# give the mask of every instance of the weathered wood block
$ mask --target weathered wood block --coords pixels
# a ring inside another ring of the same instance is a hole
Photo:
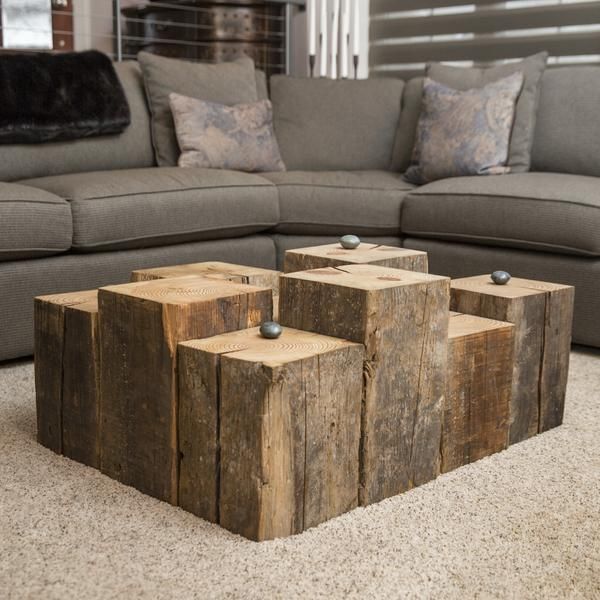
[[[370,265],[348,265],[293,273],[282,276],[280,282],[280,320],[284,325],[363,343],[366,347],[364,370],[365,385],[363,403],[360,480],[360,503],[366,505],[400,493],[435,478],[439,473],[442,407],[446,384],[449,289],[449,278]]]
[[[94,468],[100,468],[100,430],[99,417],[101,402],[99,383],[100,369],[100,354],[97,292],[94,292],[94,298],[80,304],[65,307],[65,331],[63,361],[63,403],[62,407],[63,455]]]
[[[277,318],[278,306],[280,272],[273,270],[221,262],[212,261],[206,262],[136,270],[132,272],[131,282],[185,276],[200,276],[221,279],[263,287],[271,288],[273,293],[273,302],[274,318]]]
[[[447,391],[444,406],[444,416],[441,451],[442,459],[441,471],[447,472],[506,448],[508,443],[514,350],[514,325],[470,315],[451,313],[449,327]]]
[[[426,252],[409,249],[366,243],[362,242],[357,249],[344,249],[339,243],[289,250],[285,252],[284,269],[285,273],[351,264],[371,264],[386,267],[428,273],[428,258]]]
[[[34,344],[37,423],[38,427],[38,442],[57,453],[62,453],[91,466],[97,466],[94,438],[97,430],[94,410],[98,403],[95,385],[99,359],[96,345],[97,331],[97,294],[95,290],[36,297],[34,302],[35,340]],[[77,447],[85,441],[85,448]]]
[[[101,376],[101,470],[108,475],[157,498],[177,504],[178,474],[176,347],[182,341],[213,336],[224,332],[256,326],[272,314],[272,290],[221,280],[190,277],[178,278],[140,282],[102,288],[98,292],[102,357]]]
[[[358,466],[362,388],[363,345],[287,328],[277,341],[261,338],[257,328],[179,344],[180,434],[181,468],[179,506],[256,541],[295,534],[354,508],[358,501]]]
[[[574,297],[574,288],[570,286],[515,278],[505,285],[495,285],[488,275],[452,280],[452,310],[515,324],[515,344],[509,444],[515,443],[562,424],[568,372]]]

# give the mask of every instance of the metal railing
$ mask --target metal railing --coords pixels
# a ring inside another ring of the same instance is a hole
[[[304,4],[304,0],[270,0],[260,3],[243,0],[231,0],[212,3],[206,0],[166,1],[102,0],[1,0],[2,18],[0,25],[0,46],[3,51],[61,51],[95,49],[101,50],[116,60],[134,59],[140,50],[202,62],[220,62],[246,55],[254,59],[257,66],[269,74],[290,72],[292,25],[292,18]]]

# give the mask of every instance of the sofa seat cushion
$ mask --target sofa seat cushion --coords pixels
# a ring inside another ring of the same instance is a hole
[[[600,179],[586,176],[531,172],[499,176],[467,177],[439,180],[411,192],[404,201],[402,216],[402,232],[406,235],[421,237],[589,256],[600,256]]]
[[[49,192],[20,184],[0,183],[0,261],[8,261],[56,254],[69,250],[72,240],[72,224],[70,206],[65,200]]]
[[[404,181],[399,174],[385,171],[323,171],[319,172],[289,171],[288,172],[261,174],[275,184],[279,192],[280,220],[274,231],[280,233],[306,235],[342,235],[350,233],[366,235],[399,235],[401,205],[404,195],[415,187]]]
[[[268,229],[278,222],[278,206],[277,189],[272,183],[258,176],[234,171],[192,168],[167,167],[158,168],[97,172],[33,179],[26,183],[59,195],[70,202],[73,216],[73,249],[81,251],[98,251],[143,247],[245,235]]]

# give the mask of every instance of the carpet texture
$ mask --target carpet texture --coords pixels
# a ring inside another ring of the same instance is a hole
[[[115,482],[92,470],[48,451],[36,444],[33,374],[31,362],[0,366],[0,597],[12,599],[175,598],[562,598],[585,599],[600,598],[600,354],[578,351],[573,353],[565,425],[498,454],[453,472],[408,493],[350,513],[295,537],[257,545]]]

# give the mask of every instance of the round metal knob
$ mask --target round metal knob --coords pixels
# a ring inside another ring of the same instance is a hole
[[[355,235],[346,235],[340,238],[340,242],[341,246],[345,249],[355,249],[359,246],[361,242],[359,237]]]
[[[280,324],[276,322],[271,321],[267,321],[262,324],[260,328],[260,333],[263,338],[270,339],[277,339],[282,333],[282,328]]]
[[[511,276],[508,272],[504,271],[494,271],[491,275],[492,281],[497,285],[503,285],[507,284],[510,280]]]

